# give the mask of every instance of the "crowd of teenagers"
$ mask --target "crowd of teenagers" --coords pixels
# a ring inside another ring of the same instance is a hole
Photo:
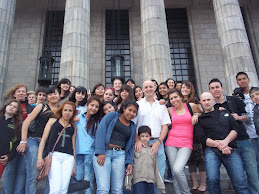
[[[144,81],[142,87],[135,84],[134,80],[130,79],[125,82],[121,77],[115,77],[112,82],[113,86],[105,88],[104,84],[96,84],[91,92],[82,86],[72,86],[70,80],[66,78],[61,79],[57,85],[47,88],[39,87],[36,92],[27,90],[26,85],[18,84],[8,90],[5,94],[5,103],[0,110],[0,178],[5,170],[3,194],[34,194],[37,190],[37,175],[44,163],[44,158],[55,148],[52,154],[52,161],[45,188],[43,193],[67,193],[72,175],[78,180],[86,180],[90,182],[90,187],[83,193],[112,194],[132,193],[142,194],[165,193],[165,182],[172,183],[175,194],[204,193],[207,189],[212,194],[220,194],[220,165],[224,164],[236,193],[259,194],[259,87],[249,87],[249,76],[244,72],[239,72],[236,76],[236,80],[239,87],[234,89],[232,96],[226,96],[221,81],[214,77],[208,84],[208,92],[203,92],[199,98],[196,94],[194,87],[190,81],[176,82],[170,78],[159,84],[154,80]],[[188,165],[193,187],[189,188],[184,168]]]

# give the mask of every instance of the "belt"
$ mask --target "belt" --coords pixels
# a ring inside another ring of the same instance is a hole
[[[110,147],[109,146],[108,150],[118,151],[122,151],[126,149],[125,148],[121,148],[113,147],[114,148]]]
[[[159,138],[160,137],[153,138],[155,137],[151,137],[150,140],[154,140]]]

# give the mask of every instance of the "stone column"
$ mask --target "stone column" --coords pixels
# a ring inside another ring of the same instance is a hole
[[[4,91],[3,91],[5,79],[5,76],[7,68],[8,59],[9,53],[9,49],[12,32],[15,12],[16,0],[1,0],[0,3],[0,104],[2,104],[3,100],[3,95]]]
[[[140,0],[141,8],[141,17],[142,39],[143,65],[143,74],[144,72],[143,79],[145,80],[150,79],[154,79],[160,82],[165,81],[167,78],[172,77],[172,72],[170,52],[169,42],[165,11],[164,0]]]
[[[60,79],[64,77],[70,79],[73,85],[78,86],[80,85],[88,88],[89,84],[89,49],[90,27],[90,0],[66,0],[64,27],[62,44],[62,48],[60,69],[60,73],[59,77]]]
[[[250,46],[245,27],[240,7],[238,0],[213,0],[213,5],[216,18],[217,27],[220,40],[223,51],[223,57],[225,65],[226,73],[226,81],[228,85],[228,90],[231,91],[237,86],[235,77],[238,72],[242,71],[247,73],[251,81],[250,86],[258,86],[258,77],[256,71],[255,64],[252,55]]]

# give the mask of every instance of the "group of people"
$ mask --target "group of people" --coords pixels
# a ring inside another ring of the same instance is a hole
[[[236,193],[259,193],[259,87],[250,88],[248,75],[244,72],[239,72],[236,76],[236,80],[239,87],[235,89],[232,96],[223,95],[224,88],[220,80],[214,78],[209,83],[209,91],[197,96],[193,85],[190,81],[176,82],[170,78],[159,84],[154,80],[144,81],[142,87],[136,85],[132,78],[125,82],[119,76],[113,79],[113,86],[105,88],[104,84],[96,84],[91,92],[82,86],[72,86],[70,80],[66,78],[61,79],[57,85],[47,88],[39,87],[36,92],[28,92],[26,86],[21,84],[16,85],[5,93],[6,102],[0,110],[0,157],[0,178],[5,170],[3,194],[18,193],[34,194],[37,189],[37,173],[42,169],[45,157],[52,153],[52,161],[45,188],[43,193],[67,193],[72,175],[78,180],[86,180],[90,182],[90,187],[83,192],[88,193],[94,193],[96,183],[96,194],[110,193],[118,194],[129,192],[136,194],[151,193],[165,193],[165,182],[172,182],[176,193],[204,193],[208,186],[209,193],[221,194],[220,183],[220,169],[221,163],[225,166]],[[190,189],[183,169],[188,165],[193,184]],[[167,165],[167,179],[163,179]],[[197,176],[197,169],[199,170],[200,185]]]

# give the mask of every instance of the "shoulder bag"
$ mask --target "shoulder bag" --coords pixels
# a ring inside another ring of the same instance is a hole
[[[57,144],[61,136],[66,128],[69,124],[69,122],[62,130],[57,139],[52,150],[44,159],[44,163],[42,169],[40,170],[39,171],[37,176],[36,179],[38,182],[46,178],[48,175],[51,165],[52,155]]]

